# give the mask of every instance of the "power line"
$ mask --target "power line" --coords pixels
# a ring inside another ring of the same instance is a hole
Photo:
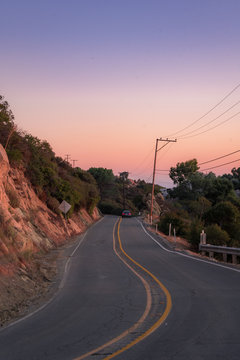
[[[152,179],[152,174],[146,179],[145,183],[146,182],[150,181],[151,177]]]
[[[240,150],[239,150],[232,152],[216,158],[197,164],[200,166],[214,161],[216,161],[232,155],[237,153],[240,152]],[[168,172],[171,170],[163,169],[156,169],[156,172],[160,173],[161,172]],[[160,174],[163,175],[168,175],[166,174]],[[203,171],[207,170],[205,169],[206,170],[201,170]],[[220,166],[222,166],[221,164]]]
[[[167,148],[163,151],[161,151],[163,152],[159,155],[158,160],[163,158],[170,150],[173,145],[173,143],[170,143],[168,147],[169,148]]]
[[[238,112],[230,117],[231,118],[226,119],[220,123],[206,130],[196,134],[183,137],[180,137],[180,139],[185,139],[197,136],[212,130],[220,126],[229,121],[235,117],[240,114],[240,111]]]
[[[240,161],[240,159],[236,159],[236,160],[226,163],[216,166],[201,170],[202,171],[206,171],[217,168],[227,165],[234,163],[238,161]]]
[[[187,133],[180,136],[179,139],[184,138],[184,137],[193,133],[205,127],[214,122],[236,106],[240,103],[240,100],[238,101],[225,111],[219,115],[215,118],[205,124],[204,124],[201,126]]]
[[[169,174],[161,173],[157,172],[157,175],[164,176],[169,176]]]
[[[235,151],[231,153],[224,155],[214,159],[203,162],[198,164],[200,166],[211,162],[216,161],[229,156],[234,154],[238,152],[240,152],[240,150],[236,150],[238,151]]]
[[[140,169],[141,165],[145,163],[145,162],[150,156],[154,150],[154,148],[151,149],[151,150],[139,164],[134,168],[133,169],[131,173],[131,174],[135,175],[137,174],[133,172],[136,171],[139,167]]]
[[[151,162],[148,162],[148,165],[145,167],[144,168],[141,172],[135,173],[131,173],[131,175],[136,176],[134,177],[141,175],[147,170],[149,170],[149,169],[152,165],[152,159]]]
[[[215,109],[222,103],[230,96],[240,87],[240,83],[236,86],[222,99],[214,106],[199,118],[197,119],[193,122],[187,126],[180,130],[172,134],[168,135],[170,137],[174,136],[186,130],[194,125],[198,122],[205,117]]]

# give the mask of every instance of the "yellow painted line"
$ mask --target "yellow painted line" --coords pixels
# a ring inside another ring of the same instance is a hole
[[[75,360],[82,360],[94,354],[94,353],[98,353],[105,348],[115,343],[128,335],[135,330],[140,324],[144,322],[150,311],[152,303],[152,300],[150,288],[148,282],[131,267],[117,252],[116,250],[115,231],[118,220],[117,220],[114,225],[113,232],[113,247],[114,251],[119,258],[128,266],[135,275],[139,277],[141,281],[142,281],[146,291],[147,297],[146,306],[143,314],[137,322],[131,327],[116,337],[112,339],[108,342],[86,353],[81,356],[74,359]]]
[[[172,304],[171,296],[169,292],[165,286],[149,271],[129,256],[124,250],[121,242],[119,230],[120,230],[120,226],[122,219],[121,219],[118,224],[118,235],[119,245],[121,250],[127,258],[133,262],[133,263],[139,267],[157,282],[157,283],[163,291],[166,297],[166,307],[164,312],[158,320],[147,331],[125,346],[114,353],[104,358],[104,360],[108,360],[113,358],[129,349],[135,345],[140,342],[154,332],[165,320],[169,314],[171,310]]]
[[[115,231],[117,223],[118,222],[118,228],[117,230],[119,246],[122,253],[132,262],[153,278],[163,291],[166,297],[166,307],[164,312],[158,320],[147,331],[125,346],[114,353],[103,359],[108,360],[113,358],[118,355],[124,352],[138,343],[144,339],[152,333],[164,322],[171,310],[172,302],[170,294],[166,287],[149,271],[129,256],[123,249],[120,237],[120,226],[122,219],[114,224],[113,233],[113,247],[114,251],[119,258],[128,266],[135,275],[139,277],[141,281],[142,281],[146,291],[147,299],[145,310],[143,314],[137,322],[131,327],[119,335],[103,345],[82,355],[82,356],[76,358],[73,360],[82,360],[96,353],[97,353],[120,340],[128,335],[136,329],[146,318],[151,308],[152,300],[151,294],[150,287],[147,281],[130,266],[123,257],[118,254],[116,248]]]

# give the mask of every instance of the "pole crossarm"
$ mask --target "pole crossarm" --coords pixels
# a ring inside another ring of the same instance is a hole
[[[152,187],[151,201],[150,218],[151,224],[152,222],[153,205],[154,191],[154,185],[155,181],[156,167],[157,157],[157,153],[171,142],[177,142],[177,139],[170,139],[166,138],[166,139],[161,138],[157,138],[156,141],[155,153],[154,158],[153,172]],[[159,148],[158,147],[158,142],[164,142],[166,143]]]

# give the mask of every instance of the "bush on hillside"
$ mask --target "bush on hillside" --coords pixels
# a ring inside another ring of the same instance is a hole
[[[200,241],[200,234],[202,231],[204,227],[203,223],[197,218],[196,217],[191,223],[189,231],[187,235],[187,239],[192,246],[194,250],[198,250],[198,248]]]
[[[222,229],[221,228],[219,225],[215,224],[210,224],[212,225],[207,226],[205,231],[207,235],[207,243],[214,245],[223,246],[227,246],[230,242],[230,237],[226,231]]]
[[[162,216],[158,225],[160,230],[167,235],[169,234],[169,226],[170,222],[172,226],[172,231],[175,227],[176,233],[176,235],[181,236],[185,236],[188,234],[189,230],[189,224],[188,220],[185,219],[180,216],[175,212],[171,211]]]
[[[116,215],[120,216],[122,212],[122,207],[120,207],[118,203],[115,202],[110,200],[108,200],[100,202],[99,207],[100,211],[104,214],[109,214]]]

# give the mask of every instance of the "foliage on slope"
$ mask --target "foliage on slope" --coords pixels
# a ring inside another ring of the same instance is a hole
[[[87,171],[95,178],[100,190],[100,197],[99,207],[102,212],[107,214],[111,214],[120,215],[123,209],[127,209],[131,210],[133,214],[137,214],[142,211],[146,209],[146,203],[148,194],[151,193],[152,185],[147,183],[143,180],[133,181],[128,178],[128,172],[123,172],[118,176],[114,175],[111,169],[101,168],[91,168]],[[157,184],[155,187],[155,194],[159,192],[161,187]]]
[[[240,168],[236,168],[232,169],[232,174],[217,176],[211,172],[207,175],[200,172],[196,159],[180,163],[170,169],[170,176],[176,185],[169,193],[172,200],[168,211],[160,220],[160,229],[168,234],[168,227],[169,223],[176,227],[176,230],[179,235],[183,235],[189,239],[193,246],[197,248],[199,243],[199,235],[202,229],[205,229],[207,236],[207,241],[213,244],[233,246],[240,246],[240,199],[236,194],[235,190],[240,188]]]
[[[99,201],[99,191],[95,179],[88,173],[78,168],[73,169],[69,163],[59,157],[56,157],[50,145],[47,141],[43,141],[31,135],[18,130],[14,122],[14,117],[7,102],[0,95],[0,143],[5,147],[12,167],[19,167],[23,169],[26,176],[30,181],[40,199],[47,203],[48,207],[53,211],[58,212],[58,207],[61,201],[65,200],[72,205],[70,214],[82,208],[86,208],[90,213]]]

